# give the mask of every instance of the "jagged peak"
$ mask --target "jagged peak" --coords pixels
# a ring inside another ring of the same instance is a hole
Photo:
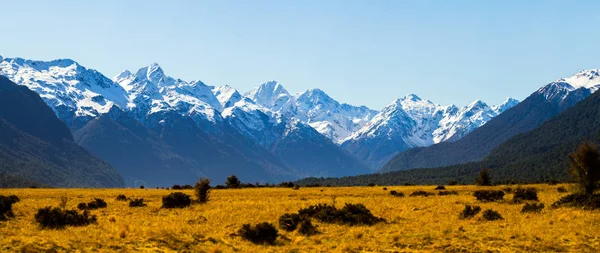
[[[410,94],[405,96],[400,100],[405,100],[416,101],[414,102],[418,101],[422,101],[422,99],[418,96],[415,94]]]
[[[28,66],[35,69],[39,71],[47,70],[51,67],[67,68],[73,66],[77,68],[84,68],[80,64],[75,61],[71,59],[63,58],[65,59],[57,59],[49,61],[33,60],[26,59],[20,58],[6,58],[5,60],[13,64],[20,66]]]
[[[468,105],[466,107],[467,110],[480,109],[484,108],[489,107],[486,103],[479,99],[477,99]]]
[[[586,88],[592,88],[595,86],[600,85],[600,69],[589,69],[587,70],[583,70],[577,73],[570,77],[558,79],[554,82],[564,82],[568,83],[575,88],[585,87]]]
[[[122,71],[111,79],[114,81],[115,81],[123,79],[128,78],[132,75],[134,75],[128,70],[126,69]]]

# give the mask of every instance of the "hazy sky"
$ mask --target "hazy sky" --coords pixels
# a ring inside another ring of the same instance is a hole
[[[339,101],[380,109],[395,99],[413,93],[437,103],[464,105],[478,98],[492,104],[500,103],[508,96],[522,99],[541,86],[558,78],[569,76],[583,69],[600,68],[600,1],[416,1],[284,0],[270,1],[250,0],[228,1],[112,1],[31,1],[21,0],[1,2],[0,56],[43,60],[69,58],[112,77],[124,69],[134,70],[158,61],[168,75],[186,80],[199,79],[210,85],[230,85],[244,92],[268,80],[278,80],[292,93],[318,87]]]

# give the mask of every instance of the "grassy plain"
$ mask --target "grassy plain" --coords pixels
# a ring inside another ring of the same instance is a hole
[[[420,197],[407,197],[412,192],[418,190],[434,191],[435,186],[388,186],[387,192],[381,187],[302,188],[298,190],[278,188],[211,190],[209,203],[182,209],[161,209],[161,197],[173,191],[160,189],[0,189],[0,195],[15,194],[22,200],[12,206],[16,217],[7,221],[0,221],[0,252],[251,252],[600,252],[600,212],[566,208],[551,209],[551,204],[568,193],[557,193],[557,186],[533,185],[538,189],[540,201],[547,206],[540,214],[521,214],[522,204],[511,204],[512,194],[505,195],[505,202],[479,203],[471,194],[478,189],[502,189],[506,187],[447,186],[447,190],[456,190],[460,195]],[[315,222],[321,234],[305,238],[296,232],[281,232],[275,246],[253,245],[235,234],[244,223],[254,224],[265,221],[276,224],[279,216],[318,203],[334,203],[340,208],[346,203],[362,203],[376,215],[388,221],[371,227],[363,226],[352,227]],[[89,202],[93,197],[103,198],[108,204],[108,208],[90,211],[98,216],[97,224],[81,227],[69,227],[59,230],[41,229],[33,218],[37,209],[46,206],[59,206],[61,196],[69,199],[66,207],[74,209],[79,202]],[[500,212],[504,219],[497,221],[481,221],[481,213],[472,219],[464,220],[458,217],[466,204],[480,205],[483,210],[490,208]],[[148,207],[130,208],[128,203],[114,200],[119,193],[132,198],[144,198]],[[401,198],[390,195],[391,189],[408,195]],[[187,194],[194,195],[192,190],[182,190]]]

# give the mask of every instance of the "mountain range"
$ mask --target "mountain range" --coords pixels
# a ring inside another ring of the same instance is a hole
[[[110,79],[95,70],[86,68],[72,60],[35,61],[18,58],[1,58],[0,74],[38,94],[42,99],[69,128],[76,142],[97,157],[111,164],[123,177],[127,185],[164,185],[191,182],[198,177],[222,179],[234,173],[246,182],[291,180],[309,176],[342,176],[368,173],[378,169],[396,154],[410,148],[428,146],[436,143],[455,142],[519,102],[511,98],[499,106],[490,106],[478,100],[464,107],[438,105],[412,94],[395,101],[380,111],[338,102],[320,89],[312,89],[292,95],[277,81],[267,82],[243,94],[228,86],[209,86],[200,81],[186,81],[168,76],[157,63],[132,71],[126,70]]]

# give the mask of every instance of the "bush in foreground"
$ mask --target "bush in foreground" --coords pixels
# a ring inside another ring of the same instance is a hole
[[[67,226],[84,226],[92,223],[96,223],[96,215],[90,215],[87,210],[80,214],[75,210],[64,210],[60,208],[56,207],[45,207],[38,210],[34,217],[41,227],[46,228],[53,228],[51,229],[63,228]]]
[[[445,186],[441,185],[437,186],[434,190],[446,190]]]
[[[476,179],[476,181],[477,185],[482,186],[490,186],[491,184],[491,179],[489,174],[488,169],[482,169],[480,172],[479,176]]]
[[[12,205],[15,203],[19,202],[19,198],[15,195],[6,196],[0,195],[0,221],[5,220],[8,218],[14,217],[14,213],[12,211]]]
[[[586,141],[582,144],[579,147],[575,152],[568,155],[571,164],[570,171],[569,171],[579,186],[582,194],[592,195],[597,188],[598,190],[600,179],[600,153],[596,145]]]
[[[83,210],[93,210],[101,208],[105,208],[107,207],[107,203],[102,199],[98,198],[94,198],[94,200],[90,202],[86,203],[79,203],[78,205],[78,209]]]
[[[560,193],[565,193],[569,191],[565,188],[566,187],[561,186],[557,188],[557,191]]]
[[[142,198],[138,199],[135,199],[130,201],[129,204],[130,207],[141,207],[148,206],[144,203],[144,199]]]
[[[460,217],[462,219],[466,219],[474,217],[477,214],[481,211],[481,207],[477,206],[466,205],[464,210],[461,212]]]
[[[305,219],[303,220],[302,220],[299,226],[298,231],[301,234],[305,236],[311,236],[317,234],[318,232],[316,228],[309,219]]]
[[[196,183],[194,187],[194,190],[197,200],[198,203],[204,203],[208,202],[209,198],[210,184],[211,180],[207,178],[206,179],[202,178],[200,178]]]
[[[514,191],[513,200],[513,201],[528,200],[538,201],[537,189],[533,188],[534,187],[531,187],[527,188],[518,188]]]
[[[586,209],[600,209],[600,194],[595,194],[591,195],[579,193],[573,193],[575,194],[570,194],[561,198],[561,199],[551,205],[553,208],[564,207],[576,207]]]
[[[478,201],[487,202],[502,200],[505,194],[503,191],[493,190],[479,190],[474,192],[474,196],[476,197]]]
[[[337,209],[333,206],[325,204],[320,204],[301,209],[298,213],[302,216],[314,218],[322,222],[329,223],[337,223],[337,224],[353,226],[358,225],[365,225],[369,226],[381,222],[386,221],[382,218],[376,217],[362,204],[352,204],[346,203],[343,209]]]
[[[116,199],[118,201],[127,201],[127,197],[123,194],[121,194],[117,196]]]
[[[391,192],[390,190],[390,194],[393,196],[398,197],[403,197],[405,196],[404,193],[400,192],[395,191],[397,190],[392,190]]]
[[[486,220],[491,221],[503,219],[503,218],[500,213],[491,209],[488,209],[484,211],[482,215],[482,218]]]
[[[174,192],[170,194],[162,197],[162,208],[184,208],[190,206],[192,201],[190,196],[186,194],[179,192]]]
[[[238,232],[241,237],[247,240],[256,244],[274,244],[278,236],[278,232],[276,228],[272,224],[264,222],[256,225],[257,226],[252,226],[249,224],[244,224]]]
[[[521,213],[525,213],[534,212],[538,213],[541,212],[544,207],[544,204],[542,203],[526,203],[523,207],[521,211]]]
[[[279,227],[284,230],[289,231],[295,231],[298,226],[302,219],[301,219],[300,215],[288,213],[281,216],[278,221]]]

